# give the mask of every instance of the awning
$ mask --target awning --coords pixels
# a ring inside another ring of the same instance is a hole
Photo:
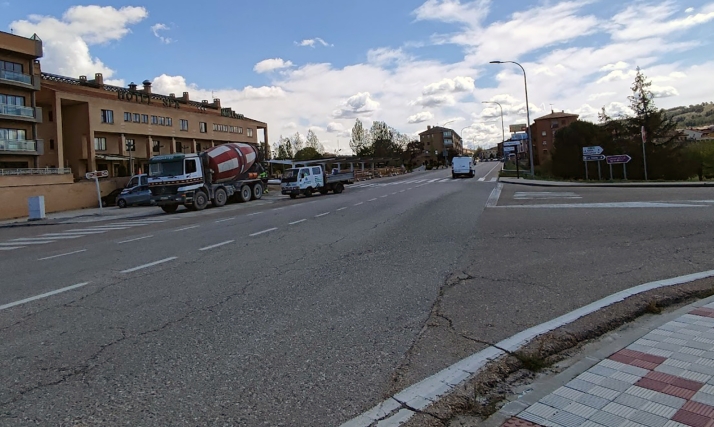
[[[99,154],[95,155],[96,160],[97,159],[113,161],[128,161],[131,159],[127,156],[111,155],[102,155]],[[138,158],[134,158],[135,161]]]

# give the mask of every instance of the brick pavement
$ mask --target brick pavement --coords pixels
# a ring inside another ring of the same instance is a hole
[[[691,311],[653,330],[624,349],[613,354],[504,423],[503,427],[529,426],[560,427],[714,427],[714,302]]]

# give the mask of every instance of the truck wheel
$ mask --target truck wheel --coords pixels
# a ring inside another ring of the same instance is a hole
[[[243,185],[240,189],[239,193],[238,194],[238,198],[240,202],[247,202],[251,200],[252,194],[251,188],[247,185]]]
[[[297,197],[297,195],[295,194],[291,194],[289,195],[291,199],[296,199]]]
[[[263,192],[263,188],[262,184],[258,183],[253,186],[252,193],[252,200],[257,200],[262,198]]]
[[[164,212],[168,214],[172,214],[176,212],[178,208],[178,205],[163,205],[161,207]]]
[[[313,192],[313,191],[312,187],[308,187],[304,192],[304,195],[307,197],[311,197]]]
[[[227,201],[227,194],[225,189],[224,188],[220,188],[215,191],[214,198],[212,202],[213,206],[216,207],[221,207],[225,205]]]
[[[206,208],[208,204],[209,201],[206,193],[202,191],[197,191],[194,196],[193,203],[194,206],[196,210],[202,210]]]
[[[339,194],[343,192],[344,188],[344,186],[342,183],[338,183],[334,185],[333,191],[335,194]]]

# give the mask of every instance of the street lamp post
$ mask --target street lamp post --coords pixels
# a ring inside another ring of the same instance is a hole
[[[502,129],[502,142],[506,141],[505,140],[505,130],[503,112],[502,106],[500,103],[493,101],[482,101],[482,103],[487,104],[496,104],[499,106],[501,115]]]
[[[517,65],[522,69],[524,76],[525,96],[526,100],[527,124],[527,128],[529,147],[529,151],[530,171],[532,177],[534,174],[534,165],[533,146],[531,132],[531,125],[529,111],[529,106],[527,84],[527,79],[525,70],[522,65],[517,62],[513,61],[490,61],[491,64],[500,64],[511,63]]]
[[[464,136],[464,130],[473,126],[473,124],[462,128],[460,136],[461,138],[461,153],[463,156],[463,151],[464,139],[463,134]]]

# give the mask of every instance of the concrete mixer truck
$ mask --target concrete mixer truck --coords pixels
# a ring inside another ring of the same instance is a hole
[[[210,203],[217,208],[223,206],[231,199],[243,202],[262,198],[264,190],[263,181],[259,178],[262,168],[256,161],[258,154],[255,146],[243,143],[228,143],[213,147],[198,154],[172,154],[152,157],[149,162],[148,181],[152,201],[167,213],[174,213],[181,204],[191,210],[203,210]]]

